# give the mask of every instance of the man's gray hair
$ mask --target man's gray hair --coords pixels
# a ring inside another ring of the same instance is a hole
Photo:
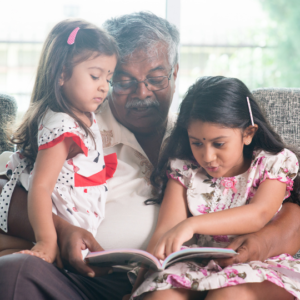
[[[153,51],[158,42],[164,42],[168,47],[168,56],[169,62],[173,68],[178,61],[178,55],[179,33],[177,29],[174,25],[150,12],[138,12],[111,19],[106,21],[103,26],[108,32],[111,35],[115,38],[120,49],[120,57],[121,61],[133,53],[137,48],[145,51]]]

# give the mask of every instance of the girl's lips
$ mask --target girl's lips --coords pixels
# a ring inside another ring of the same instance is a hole
[[[207,167],[206,169],[211,172],[216,172],[217,171],[219,167]]]
[[[102,102],[101,103],[103,102],[103,98],[99,97],[95,97],[97,98],[93,98],[98,102]]]

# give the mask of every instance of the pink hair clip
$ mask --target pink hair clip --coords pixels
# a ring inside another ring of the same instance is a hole
[[[253,115],[252,116],[252,111],[250,103],[249,97],[247,97],[247,101],[249,110],[250,117],[252,126],[254,126]]]
[[[67,44],[71,45],[74,44],[76,36],[80,28],[78,27],[76,27],[71,33],[68,38],[67,43]]]

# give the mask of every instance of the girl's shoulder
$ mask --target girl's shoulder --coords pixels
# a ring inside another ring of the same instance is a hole
[[[282,151],[276,154],[271,153],[264,150],[258,150],[253,152],[252,162],[251,166],[255,165],[260,164],[264,161],[264,164],[268,162],[275,163],[293,164],[297,166],[298,166],[298,160],[296,154],[291,151],[291,150],[284,148]]]
[[[59,112],[55,112],[48,108],[44,115],[41,119],[39,124],[39,128],[42,124],[43,127],[50,128],[67,127],[67,125],[74,125],[75,121],[74,118],[73,118],[66,113]]]
[[[49,148],[54,146],[62,141],[66,138],[72,138],[77,145],[83,150],[83,153],[87,155],[88,150],[89,146],[89,140],[82,128],[79,125],[72,117],[65,113],[57,112],[53,112],[52,110],[48,109],[45,114],[42,118],[39,124],[38,131],[38,149],[41,150]]]
[[[258,151],[254,151],[254,153],[251,165],[251,169],[255,170],[261,174],[265,174],[266,177],[273,179],[283,178],[288,177],[291,179],[295,178],[298,172],[299,167],[299,163],[297,157],[293,152],[288,149],[284,148],[281,152],[275,154],[262,150]]]
[[[190,181],[194,172],[196,174],[200,167],[201,168],[198,163],[194,160],[173,159],[169,161],[169,164],[167,172],[167,176],[180,182],[184,187],[188,188]]]

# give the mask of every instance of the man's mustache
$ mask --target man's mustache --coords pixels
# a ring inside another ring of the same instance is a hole
[[[155,107],[159,107],[160,105],[158,101],[156,99],[154,100],[147,99],[143,100],[137,99],[139,100],[130,100],[125,104],[125,108],[127,109],[136,108],[144,108]]]

